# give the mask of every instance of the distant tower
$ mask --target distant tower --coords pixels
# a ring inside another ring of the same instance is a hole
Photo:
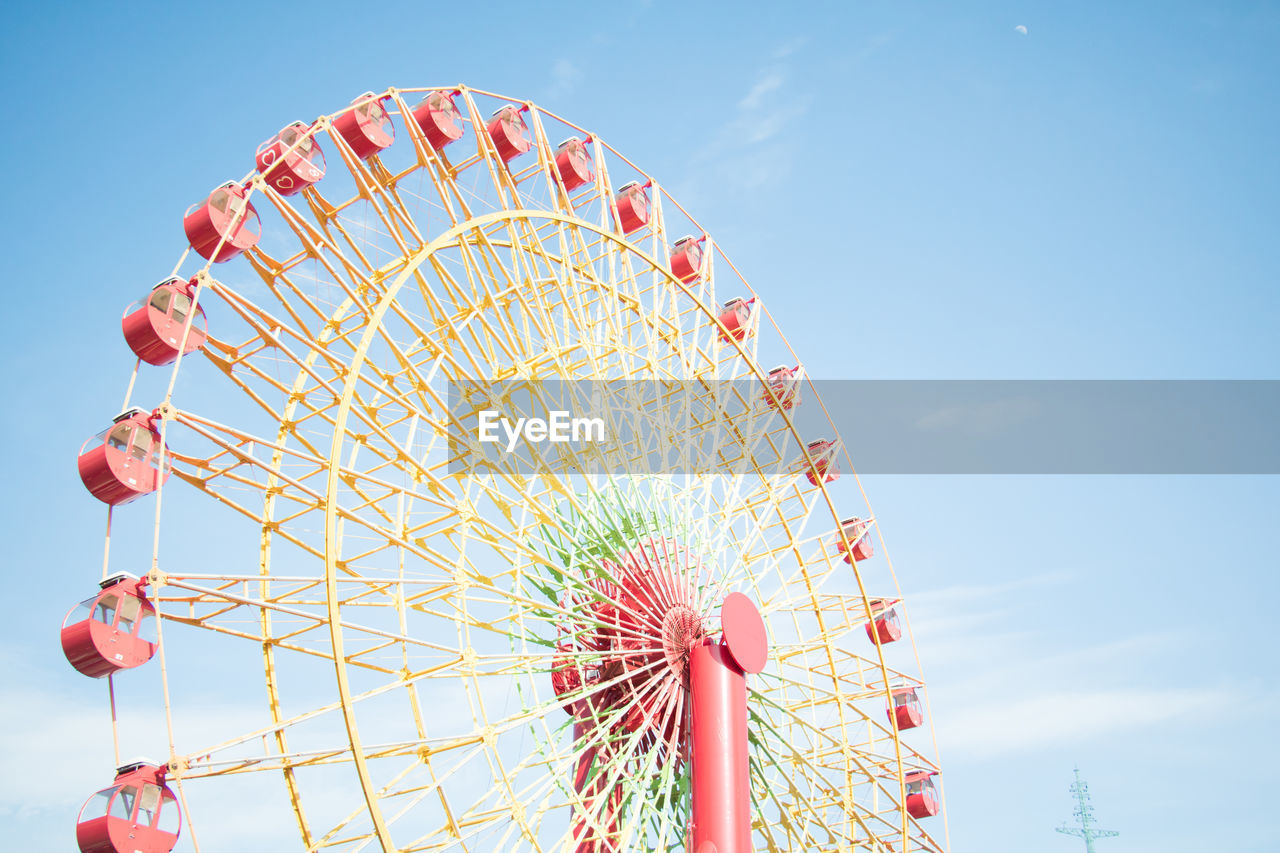
[[[1094,839],[1117,836],[1119,832],[1096,829],[1087,784],[1081,781],[1078,766],[1074,770],[1075,780],[1069,790],[1075,797],[1076,807],[1073,813],[1079,823],[1078,827],[1065,825],[1058,827],[1055,831],[1084,839],[1087,853],[1095,853]]]

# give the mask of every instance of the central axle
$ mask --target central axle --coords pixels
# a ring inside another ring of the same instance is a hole
[[[574,719],[574,736],[581,752],[575,764],[574,788],[578,795],[572,827],[575,853],[613,853],[620,850],[623,775],[656,749],[653,766],[662,767],[670,760],[689,761],[692,793],[689,834],[692,853],[748,853],[751,847],[746,673],[762,671],[768,655],[764,624],[754,604],[741,593],[730,593],[720,609],[720,637],[709,637],[697,582],[700,568],[683,547],[671,539],[649,538],[615,561],[605,560],[585,592],[561,603],[570,620],[562,626],[552,677],[554,690]]]

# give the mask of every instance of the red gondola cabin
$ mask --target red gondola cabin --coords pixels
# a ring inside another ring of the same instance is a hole
[[[901,623],[895,609],[888,603],[881,599],[873,599],[871,603],[872,621],[864,627],[868,637],[874,644],[878,638],[881,645],[897,641],[902,637],[902,630]]]
[[[891,692],[891,706],[888,710],[888,715],[896,721],[897,728],[902,731],[920,726],[923,721],[923,709],[915,687],[894,688]]]
[[[99,678],[117,671],[141,666],[152,658],[157,648],[154,626],[155,608],[147,599],[143,590],[145,582],[128,573],[117,573],[101,582],[101,592],[81,602],[67,614],[61,630],[61,643],[65,656],[75,669],[86,676]]]
[[[721,327],[720,334],[721,339],[727,343],[731,340],[743,341],[750,333],[751,302],[735,297],[727,302],[722,308],[718,316],[719,323]]]
[[[205,201],[192,205],[184,215],[184,229],[191,247],[203,257],[214,262],[224,262],[257,244],[261,235],[261,226],[255,207],[247,200],[245,188],[234,182],[228,182],[215,189]]]
[[[799,366],[791,367],[779,366],[772,369],[768,374],[766,382],[766,388],[763,394],[764,402],[771,408],[789,411],[801,402],[800,385],[803,374]]]
[[[691,282],[701,274],[703,260],[702,239],[696,239],[690,235],[686,235],[675,242],[671,250],[671,270],[677,279],[685,283]]]
[[[840,522],[843,535],[839,540],[838,546],[843,555],[843,560],[851,565],[855,562],[865,560],[873,556],[874,552],[868,532],[868,524],[856,516]],[[846,538],[849,544],[845,544]]]
[[[121,505],[156,490],[161,480],[158,453],[160,442],[160,432],[153,426],[151,414],[135,408],[118,415],[112,426],[85,442],[78,458],[78,469],[83,483],[96,498],[110,505]]]
[[[415,122],[422,131],[431,147],[438,151],[462,137],[464,133],[461,116],[453,100],[453,94],[442,91],[432,91],[411,111]]]
[[[555,158],[557,172],[566,191],[571,191],[593,180],[592,161],[587,146],[591,141],[591,136],[582,141],[576,137],[572,137],[559,144]]]
[[[907,800],[906,804],[909,815],[918,819],[937,815],[940,810],[940,799],[932,777],[938,774],[932,771],[912,771],[905,776]]]
[[[81,853],[169,853],[176,845],[181,829],[181,811],[173,794],[164,782],[166,769],[151,761],[139,761],[120,767],[111,786],[96,793],[83,806],[77,821],[76,838]]]
[[[624,185],[615,196],[615,205],[619,226],[624,234],[629,234],[648,224],[650,216],[650,203],[645,189],[649,184],[642,185],[633,181]]]
[[[494,112],[486,128],[500,158],[506,163],[532,149],[532,142],[527,125],[522,116],[523,109],[512,105],[507,105]]]
[[[394,142],[395,134],[394,125],[380,98],[375,97],[374,93],[366,92],[352,101],[353,107],[333,120],[333,127],[359,158],[364,159],[387,148]]]
[[[257,167],[269,185],[282,195],[289,196],[297,193],[319,181],[325,174],[325,158],[308,125],[302,122],[293,122],[258,147],[256,154]]]
[[[816,486],[820,483],[830,483],[839,479],[841,473],[838,464],[838,446],[835,442],[824,439],[818,439],[808,444],[806,448],[808,459],[812,461],[812,466],[806,465],[806,477],[812,485]]]
[[[155,286],[149,296],[134,303],[127,309],[122,319],[122,330],[127,343],[138,357],[149,364],[156,365],[169,364],[177,358],[185,327],[191,314],[196,280],[186,281],[179,277],[171,277]],[[207,326],[203,309],[197,304],[183,351],[183,355],[200,349],[206,340]]]

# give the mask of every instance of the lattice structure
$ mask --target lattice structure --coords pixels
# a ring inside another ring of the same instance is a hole
[[[181,337],[153,360],[176,359],[163,393],[145,401],[137,367],[125,403],[147,406],[159,440],[154,546],[145,588],[165,637],[206,632],[209,649],[245,642],[261,649],[266,688],[261,723],[221,743],[192,743],[180,716],[170,722],[168,779],[181,790],[267,772],[283,779],[304,849],[466,850],[679,849],[688,829],[683,650],[692,639],[718,633],[718,603],[735,590],[757,602],[769,634],[770,663],[748,680],[754,847],[772,850],[944,850],[925,820],[938,806],[908,806],[908,776],[936,773],[926,729],[904,735],[887,708],[903,687],[925,692],[908,641],[887,649],[869,623],[899,594],[887,559],[857,561],[828,484],[838,463],[833,444],[820,469],[791,461],[816,436],[798,435],[789,405],[768,405],[765,356],[791,355],[762,302],[740,303],[730,321],[719,306],[753,292],[717,246],[654,179],[586,130],[525,102],[461,86],[456,89],[391,89],[264,142],[257,170],[187,216],[192,242],[220,268],[184,255],[166,286],[182,304]],[[745,465],[737,472],[655,477],[640,469],[646,449],[601,445],[614,476],[587,472],[531,475],[512,465],[465,466],[450,441],[450,380],[612,380],[616,395],[638,394],[636,380],[748,383],[739,411],[753,438],[718,447],[715,463]],[[198,506],[257,542],[258,565],[210,565],[197,550],[170,545],[173,521]],[[342,810],[308,808],[308,790],[345,783]],[[327,699],[315,701],[312,675],[318,661],[331,676]],[[195,663],[168,657],[164,696],[171,703],[175,669]],[[261,239],[234,229],[261,216]],[[860,507],[863,529],[877,536],[874,514]],[[794,404],[821,405],[810,385]]]
[[[1095,853],[1094,841],[1099,838],[1116,837],[1119,832],[1098,829],[1094,818],[1087,784],[1081,780],[1078,767],[1073,769],[1074,780],[1069,790],[1077,803],[1073,815],[1078,821],[1079,826],[1069,826],[1065,824],[1057,828],[1057,832],[1084,839],[1087,853]]]

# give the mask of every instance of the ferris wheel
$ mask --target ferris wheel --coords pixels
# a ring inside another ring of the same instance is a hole
[[[85,675],[109,680],[112,724],[129,712],[116,704],[135,667],[159,666],[168,730],[137,747],[162,758],[125,760],[116,734],[116,774],[81,809],[76,832],[81,851],[171,851],[183,833],[199,849],[198,791],[262,774],[276,780],[304,850],[624,851],[945,850],[945,835],[923,683],[874,515],[832,486],[852,465],[836,434],[800,435],[795,412],[822,405],[764,306],[710,237],[656,181],[594,134],[527,102],[460,86],[365,93],[334,114],[287,125],[257,148],[254,170],[199,199],[182,218],[188,248],[171,273],[123,314],[123,334],[137,358],[120,416],[82,447],[77,464],[86,488],[109,508],[100,588],[67,615],[61,637],[69,662]],[[521,456],[478,445],[466,419],[485,407],[518,409],[517,397],[544,380],[591,390],[583,412],[638,413],[655,447],[631,439]],[[259,721],[211,744],[184,729],[179,674],[191,650],[252,652],[266,681]],[[683,389],[716,424],[712,450],[673,429],[654,387]],[[114,529],[143,531],[150,551],[110,549]],[[227,562],[212,542],[244,542],[254,558]],[[668,449],[686,455],[679,470],[652,465]],[[761,368],[763,356],[788,358],[789,367]]]

